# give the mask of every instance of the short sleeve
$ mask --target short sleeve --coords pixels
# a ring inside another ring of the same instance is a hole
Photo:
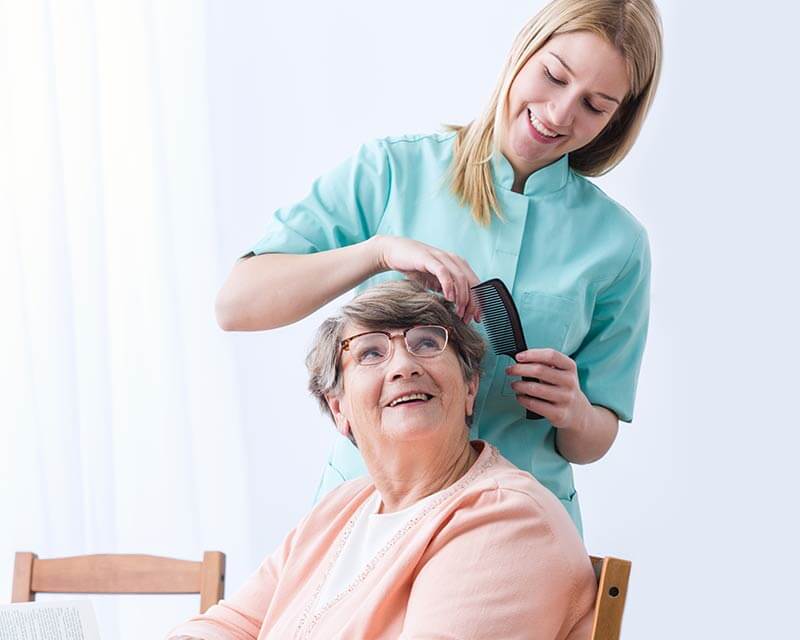
[[[647,335],[649,316],[650,273],[651,265],[649,245],[646,232],[642,230],[618,276],[598,294],[589,331],[580,347],[573,357],[576,361],[581,388],[592,404],[606,407],[615,413],[622,421],[631,422],[639,373]]]
[[[355,155],[315,180],[308,195],[301,201],[276,211],[268,223],[264,236],[247,255],[269,253],[286,253],[307,254],[347,246],[367,239],[375,234],[388,202],[392,175],[385,144],[382,140],[374,140],[361,146]]]

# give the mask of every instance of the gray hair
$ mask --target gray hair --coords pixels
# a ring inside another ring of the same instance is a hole
[[[438,294],[413,281],[403,280],[384,282],[366,291],[341,308],[339,313],[325,320],[319,328],[312,346],[306,358],[306,366],[309,372],[309,390],[318,401],[323,411],[332,417],[325,395],[339,396],[342,391],[342,378],[340,370],[340,344],[345,337],[342,332],[349,323],[356,324],[369,330],[402,329],[421,324],[443,325],[452,329],[449,344],[454,346],[465,382],[482,373],[480,365],[485,351],[485,344],[480,334],[465,323],[456,313],[454,305]]]

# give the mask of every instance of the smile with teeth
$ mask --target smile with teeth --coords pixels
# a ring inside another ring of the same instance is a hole
[[[419,401],[417,400],[425,401],[429,400],[433,396],[423,393],[412,393],[400,397],[396,399],[389,403],[388,407],[394,407],[402,403],[413,401]]]
[[[553,138],[558,137],[561,135],[549,129],[539,121],[530,109],[528,109],[529,118],[531,123],[538,132],[544,136]]]

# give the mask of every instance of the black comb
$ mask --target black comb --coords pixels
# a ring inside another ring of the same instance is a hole
[[[517,354],[527,349],[525,338],[516,306],[507,288],[500,279],[494,278],[471,287],[472,295],[480,309],[482,323],[486,329],[490,343],[495,353],[499,355],[506,355],[514,359]],[[543,416],[526,409],[526,419],[541,420]],[[535,378],[522,377],[523,380],[538,382]]]

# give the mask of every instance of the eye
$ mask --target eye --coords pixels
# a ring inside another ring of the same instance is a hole
[[[588,110],[596,114],[604,113],[605,112],[601,110],[594,107],[589,100],[585,100],[584,103]]]
[[[544,73],[546,78],[555,84],[562,86],[566,85],[566,82],[555,77],[551,73],[545,65],[544,69]]]
[[[428,356],[429,355],[435,355],[443,351],[447,343],[447,332],[441,327],[415,327],[407,333],[406,339],[409,350],[416,355]]]
[[[436,350],[440,349],[440,345],[433,338],[427,337],[429,338],[421,338],[417,340],[413,343],[413,348],[415,352]]]
[[[368,364],[380,362],[386,357],[390,348],[389,342],[385,335],[374,333],[369,334],[365,334],[354,339],[351,344],[351,348],[354,359],[360,364]]]
[[[379,361],[384,358],[385,355],[382,350],[375,348],[368,348],[359,351],[356,355],[356,358],[359,363],[367,363]]]

